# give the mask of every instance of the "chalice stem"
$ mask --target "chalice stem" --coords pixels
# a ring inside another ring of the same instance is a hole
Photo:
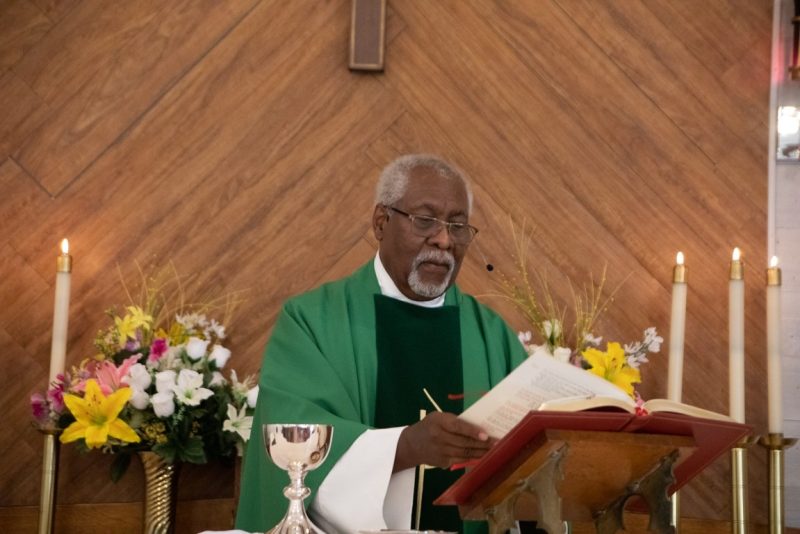
[[[310,495],[310,489],[304,485],[304,480],[306,473],[302,466],[292,466],[288,469],[290,480],[290,484],[284,488],[284,494],[289,501],[289,506],[286,514],[282,521],[274,528],[268,534],[325,534],[317,527],[311,522],[306,513],[304,505],[304,499]]]

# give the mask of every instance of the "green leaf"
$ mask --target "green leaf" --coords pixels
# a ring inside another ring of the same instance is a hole
[[[198,438],[190,438],[179,448],[178,453],[179,459],[186,462],[199,464],[206,463],[207,461],[203,446],[203,441]]]
[[[171,443],[167,443],[165,444],[160,444],[153,446],[152,451],[163,457],[166,461],[170,463],[174,463],[178,452],[175,446]]]

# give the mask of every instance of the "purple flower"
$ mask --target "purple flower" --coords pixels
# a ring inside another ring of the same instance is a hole
[[[77,373],[75,377],[78,382],[85,382],[91,378],[92,378],[92,373],[85,367],[81,366]],[[92,362],[88,363],[91,367]]]
[[[154,363],[158,361],[168,350],[168,343],[166,339],[162,338],[156,338],[153,342],[150,348],[150,352],[148,358],[148,363]]]
[[[47,394],[47,400],[50,404],[51,409],[55,412],[59,414],[63,413],[64,407],[64,403],[63,396],[64,392],[63,387],[58,388],[54,388],[48,389]]]
[[[40,422],[44,422],[48,418],[49,412],[47,401],[45,399],[40,393],[36,393],[31,395],[30,399],[32,414],[35,419]]]
[[[56,377],[50,384],[50,386],[46,393],[46,398],[50,409],[60,415],[64,410],[64,403],[63,396],[66,389],[66,376],[62,373],[58,373]]]

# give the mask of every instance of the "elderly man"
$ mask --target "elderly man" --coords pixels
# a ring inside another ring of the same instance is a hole
[[[335,426],[331,451],[324,465],[309,474],[305,482],[312,490],[309,512],[313,520],[328,532],[357,532],[363,529],[409,529],[420,514],[422,529],[482,532],[486,524],[467,521],[463,526],[454,507],[431,506],[431,502],[459,476],[445,468],[425,470],[421,508],[417,510],[417,465],[444,467],[482,456],[491,445],[484,431],[455,417],[479,395],[491,388],[526,356],[519,342],[499,316],[453,285],[468,247],[478,230],[469,224],[472,196],[463,173],[435,156],[411,155],[397,159],[385,168],[378,181],[372,227],[379,244],[378,255],[348,278],[324,285],[285,303],[267,347],[260,380],[260,393],[247,455],[236,527],[260,532],[277,524],[287,508],[282,492],[289,479],[265,458],[261,426],[265,422],[327,423]]]

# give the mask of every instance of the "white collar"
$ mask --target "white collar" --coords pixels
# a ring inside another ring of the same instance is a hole
[[[382,295],[386,296],[411,304],[423,307],[432,308],[442,307],[444,305],[445,293],[433,299],[425,301],[418,301],[410,299],[403,294],[398,288],[385,268],[380,258],[379,253],[376,253],[374,264],[375,273],[379,284]]]

